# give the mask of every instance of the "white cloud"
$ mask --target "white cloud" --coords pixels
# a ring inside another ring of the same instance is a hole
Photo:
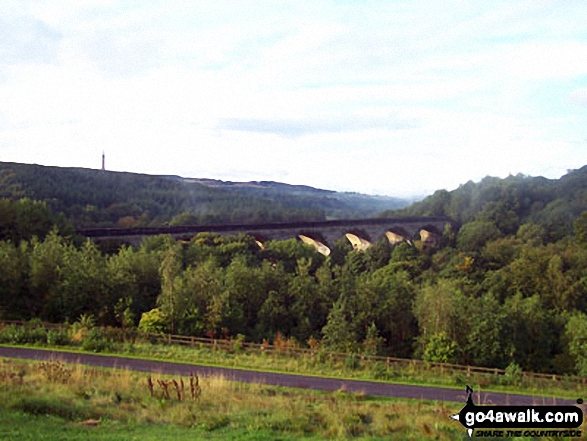
[[[572,92],[569,98],[571,102],[578,104],[582,106],[587,106],[587,88],[582,88],[576,90]]]
[[[131,3],[113,0],[1,2],[0,40],[12,42],[0,51],[0,160],[99,167],[101,151],[106,150],[109,169],[227,179],[270,179],[329,188],[391,194],[419,194],[491,175],[506,176],[510,173],[544,174],[550,177],[583,165],[587,127],[577,110],[587,103],[584,79],[587,72],[587,30],[578,5],[538,1],[473,3],[459,2],[373,2],[369,6],[318,2],[273,3],[209,2]]]

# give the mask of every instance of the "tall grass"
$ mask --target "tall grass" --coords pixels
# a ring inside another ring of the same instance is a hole
[[[277,437],[283,435],[310,436],[328,439],[372,437],[406,439],[424,439],[431,438],[443,440],[461,438],[463,431],[459,424],[447,418],[462,406],[453,404],[427,403],[404,401],[374,400],[359,394],[306,392],[257,384],[234,383],[222,377],[199,377],[200,394],[185,393],[180,399],[175,392],[166,394],[158,382],[170,384],[183,382],[189,391],[190,378],[151,376],[152,391],[149,386],[149,375],[122,370],[95,369],[82,366],[65,364],[55,360],[42,363],[4,360],[0,362],[0,412],[20,411],[32,415],[50,415],[74,423],[92,421],[99,425],[101,421],[112,420],[135,425],[165,424],[196,428],[211,432],[228,429],[272,432]]]

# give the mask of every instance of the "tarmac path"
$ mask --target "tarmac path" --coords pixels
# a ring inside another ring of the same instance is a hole
[[[368,395],[390,397],[439,401],[459,402],[465,404],[466,400],[465,387],[461,390],[438,387],[410,385],[381,382],[314,377],[294,374],[263,372],[240,369],[203,366],[193,364],[134,359],[121,356],[109,356],[90,354],[0,346],[0,357],[18,359],[41,360],[55,359],[60,361],[100,367],[115,368],[169,375],[189,376],[191,372],[203,376],[221,376],[234,381],[325,391],[343,390],[347,392],[360,392]],[[576,400],[492,392],[474,392],[474,404],[537,405],[576,405]]]

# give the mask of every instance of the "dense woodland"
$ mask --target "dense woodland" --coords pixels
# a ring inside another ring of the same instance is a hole
[[[53,213],[60,213],[76,227],[111,226],[121,227],[199,224],[272,222],[299,220],[322,220],[334,218],[351,218],[370,217],[385,209],[403,207],[408,202],[396,198],[380,197],[315,189],[307,186],[295,186],[270,182],[236,183],[208,180],[183,179],[177,176],[157,176],[77,168],[63,168],[24,164],[0,162],[0,197],[9,198],[27,197],[37,201],[45,201]]]
[[[364,252],[353,251],[345,237],[331,245],[332,253],[327,258],[297,240],[268,242],[262,250],[251,237],[200,234],[188,242],[177,242],[166,236],[146,238],[138,248],[123,247],[108,253],[93,243],[76,238],[63,215],[56,215],[47,203],[13,197],[0,200],[0,319],[39,319],[55,322],[71,322],[92,315],[99,324],[200,336],[243,336],[252,341],[273,340],[279,334],[299,342],[331,350],[395,356],[496,367],[519,366],[525,370],[587,375],[587,167],[553,181],[519,176],[503,179],[487,178],[477,184],[468,183],[451,192],[441,191],[396,215],[447,215],[460,222],[460,230],[445,229],[438,249],[423,249],[418,241],[392,246],[383,239]]]

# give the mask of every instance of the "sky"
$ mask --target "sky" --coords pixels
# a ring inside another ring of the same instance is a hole
[[[62,0],[1,0],[0,5],[0,161],[72,167],[100,168],[103,150],[108,170],[239,181],[269,180],[335,190],[406,197],[427,195],[439,189],[451,190],[470,180],[519,174],[555,178],[587,164],[587,5],[584,0],[474,1],[463,0],[353,1],[176,0],[172,1]]]

